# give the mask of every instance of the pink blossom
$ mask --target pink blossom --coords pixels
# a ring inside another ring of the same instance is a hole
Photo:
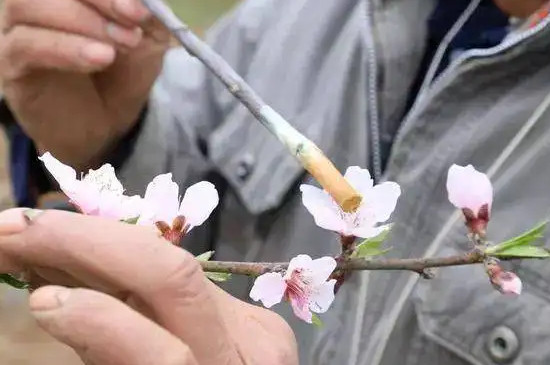
[[[312,323],[312,312],[323,313],[327,311],[335,298],[334,291],[335,279],[327,280],[336,267],[336,261],[330,257],[324,257],[313,260],[307,255],[298,255],[291,260],[284,275],[274,272],[263,274],[256,279],[249,296],[256,301],[261,301],[265,307],[269,308],[285,299],[290,302],[296,316],[308,323]]]
[[[449,168],[447,182],[447,188],[449,201],[455,206],[463,211],[467,225],[473,233],[484,235],[487,224],[489,220],[493,197],[493,187],[487,175],[476,170],[472,165],[464,166],[454,164]]]
[[[494,287],[498,290],[503,294],[520,295],[522,290],[522,281],[515,273],[502,270],[502,268],[497,264],[493,264],[488,267],[488,273],[490,280]]]
[[[388,224],[380,226],[378,224],[387,221],[394,210],[401,192],[400,186],[394,182],[385,182],[375,186],[368,170],[355,166],[348,168],[344,176],[349,183],[360,193],[363,199],[359,208],[353,213],[344,212],[326,191],[320,189],[310,185],[304,184],[299,187],[302,193],[302,201],[307,210],[311,213],[316,223],[319,227],[337,232],[345,236],[355,236],[365,238],[375,237],[388,228]]]
[[[212,183],[206,181],[202,181],[191,186],[185,191],[183,198],[180,204],[179,187],[172,179],[172,173],[157,175],[149,185],[148,184],[144,197],[143,208],[138,223],[142,225],[157,225],[163,236],[175,244],[177,244],[183,235],[189,232],[193,227],[201,225],[207,219],[218,204],[219,200],[218,194],[216,189]]]
[[[59,184],[61,189],[68,197],[73,204],[78,207],[83,214],[99,216],[117,219],[129,219],[138,217],[141,209],[141,198],[138,196],[125,196],[123,186],[117,178],[114,169],[110,164],[106,164],[95,170],[89,170],[88,174],[81,179],[77,179],[77,173],[72,167],[63,164],[48,152],[38,158],[43,162],[45,167]]]
[[[500,290],[503,294],[507,294],[520,295],[522,290],[522,282],[520,278],[515,274],[511,272],[503,272],[500,276]]]

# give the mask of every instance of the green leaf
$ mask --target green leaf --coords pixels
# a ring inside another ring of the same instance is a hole
[[[139,216],[137,216],[137,217],[125,219],[121,220],[121,221],[125,223],[134,225],[137,224],[138,220],[139,220]]]
[[[486,254],[496,256],[504,256],[503,253],[513,248],[526,246],[529,247],[537,247],[530,244],[543,237],[544,231],[548,222],[544,221],[531,229],[518,236],[493,246],[489,247],[485,250]],[[526,256],[520,256],[523,257],[528,257]]]
[[[19,280],[9,274],[0,274],[0,283],[3,283],[13,287],[17,289],[24,289],[28,288],[29,284],[25,282]]]
[[[324,325],[322,321],[319,316],[315,313],[312,313],[312,323],[315,327],[319,328],[319,329],[323,327]]]
[[[519,246],[511,247],[506,249],[490,255],[497,257],[507,257],[530,258],[550,258],[550,252],[546,249],[542,247],[528,245],[526,246]]]
[[[374,237],[366,239],[356,247],[355,251],[353,252],[352,257],[358,258],[378,256],[389,252],[392,248],[384,249],[381,248],[382,243],[386,240],[391,230],[391,226],[390,226],[378,235]]]
[[[209,279],[215,282],[224,282],[230,279],[231,275],[230,273],[207,272],[206,272],[205,271],[205,276]]]
[[[213,255],[215,251],[208,251],[206,252],[205,252],[196,256],[196,259],[199,261],[209,261],[210,259]]]

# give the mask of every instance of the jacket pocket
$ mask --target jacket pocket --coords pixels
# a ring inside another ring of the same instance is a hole
[[[304,172],[303,168],[278,140],[253,118],[246,109],[238,107],[234,109],[222,126],[212,133],[209,140],[209,151],[212,162],[227,180],[249,212],[255,214],[260,214],[270,209],[278,207],[288,191]],[[311,127],[304,126],[300,122],[301,118],[297,118],[296,127],[311,138],[315,137],[311,131]]]
[[[533,365],[550,363],[550,306],[546,297],[535,287],[530,277],[522,277],[524,289],[520,297],[504,296],[491,287],[482,265],[449,268],[439,270],[435,279],[418,283],[415,297],[415,309],[420,330],[428,338],[472,364],[486,365],[499,364]],[[438,255],[450,255],[459,253],[453,248],[446,248]]]

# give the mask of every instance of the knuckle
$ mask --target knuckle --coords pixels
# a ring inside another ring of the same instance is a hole
[[[161,297],[174,296],[180,300],[191,301],[200,300],[202,296],[205,292],[204,288],[205,280],[201,267],[197,260],[190,254],[186,252],[181,252],[183,253],[178,261],[172,267],[167,269],[165,277],[157,290]]]
[[[2,74],[5,79],[13,79],[18,77],[29,67],[29,57],[25,57],[29,53],[28,48],[28,43],[25,39],[26,30],[24,26],[15,26],[12,30],[3,40],[2,45],[0,48],[0,58]]]
[[[25,5],[25,1],[17,0],[5,0],[3,7],[5,25],[3,26],[8,27],[18,20],[17,19],[21,18],[22,14],[24,14]]]

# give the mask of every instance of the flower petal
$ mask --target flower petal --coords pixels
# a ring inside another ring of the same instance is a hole
[[[140,217],[143,208],[143,200],[139,195],[129,196],[122,196],[119,202],[118,206],[116,213],[116,217],[123,220],[128,219]]]
[[[364,169],[357,166],[351,166],[347,168],[344,178],[363,196],[373,187],[373,181],[369,172],[368,169]]]
[[[285,276],[285,279],[289,279],[294,271],[296,270],[300,270],[300,271],[306,268],[310,267],[311,264],[313,260],[312,259],[309,255],[301,254],[300,254],[291,259],[288,266]]]
[[[54,178],[59,184],[62,190],[67,188],[72,190],[74,184],[77,180],[76,172],[73,168],[69,166],[64,164],[51,155],[51,153],[47,152],[42,155],[43,156],[38,157],[40,161],[42,161],[45,167]]]
[[[154,224],[158,221],[161,221],[171,225],[173,220],[177,216],[179,201],[179,188],[177,184],[173,182],[171,173],[157,175],[147,186],[143,202],[143,205],[138,224],[145,225],[150,225]]]
[[[335,269],[337,265],[336,261],[333,257],[326,256],[310,261],[305,268],[305,269],[309,271],[310,279],[314,285],[325,283],[329,277]]]
[[[309,307],[312,312],[319,313],[323,313],[327,311],[330,307],[335,298],[334,288],[336,283],[336,279],[332,279],[316,287],[315,291],[312,295],[310,299],[310,303]]]
[[[398,183],[392,182],[384,182],[375,186],[363,195],[365,208],[369,210],[369,214],[374,218],[376,223],[384,222],[388,220],[395,209],[399,197],[401,193],[401,189]]]
[[[290,299],[290,303],[294,313],[297,317],[308,323],[312,323],[312,314],[309,308],[308,302],[303,299],[305,298],[292,297],[291,295]]]
[[[83,214],[92,215],[100,215],[101,196],[100,195],[99,188],[91,184],[85,183],[77,179],[76,171],[72,167],[63,164],[48,152],[38,158],[43,162],[45,167],[59,184],[60,188],[70,200],[74,204],[80,209]]]
[[[340,209],[330,196],[329,194],[322,190],[313,186],[305,184],[300,185],[300,190],[302,193],[302,202],[303,204],[313,217],[316,224],[322,228],[338,232],[344,232],[345,224],[340,213]]]
[[[520,278],[515,274],[511,272],[502,272],[499,276],[499,285],[500,283],[499,291],[504,294],[520,295],[522,290],[522,282]]]
[[[389,225],[384,225],[375,227],[366,225],[357,227],[353,229],[352,234],[357,237],[364,238],[364,239],[376,237],[377,236],[390,227],[391,225],[387,224]]]
[[[446,184],[447,188],[449,201],[456,207],[460,209],[468,208],[477,216],[479,210],[483,205],[487,204],[490,212],[493,196],[493,187],[487,175],[476,170],[472,165],[464,166],[454,164],[449,168],[447,182]]]
[[[281,274],[272,272],[261,275],[256,279],[249,295],[255,301],[261,301],[266,308],[269,308],[278,303],[280,303],[284,295],[286,288],[286,284]]]
[[[179,210],[179,214],[184,216],[189,227],[188,230],[196,226],[200,225],[205,222],[219,203],[219,198],[218,193],[215,187],[212,183],[206,181],[202,181],[189,187],[185,193]]]
[[[82,183],[87,184],[100,192],[104,192],[109,193],[116,195],[122,195],[124,190],[122,185],[116,176],[115,170],[113,166],[109,164],[105,164],[96,170],[90,169],[87,175],[86,174],[82,180],[81,179]]]

